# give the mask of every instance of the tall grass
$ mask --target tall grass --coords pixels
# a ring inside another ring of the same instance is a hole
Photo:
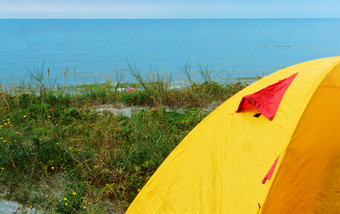
[[[178,88],[173,87],[173,80],[153,70],[148,76],[143,75],[137,67],[131,66],[130,73],[135,79],[135,83],[123,83],[124,74],[117,72],[112,79],[99,84],[88,84],[73,86],[58,86],[48,70],[38,69],[31,75],[33,82],[24,83],[12,90],[0,88],[0,187],[3,191],[5,198],[18,201],[27,207],[32,207],[52,213],[103,213],[124,212],[130,203],[157,168],[178,143],[209,113],[201,108],[208,106],[213,102],[222,102],[250,83],[246,81],[224,84],[213,81],[213,72],[202,69],[198,71],[203,77],[203,82],[194,81],[190,76],[191,68],[187,68],[189,85]],[[91,110],[100,104],[121,105],[121,103],[128,105],[143,105],[146,109],[135,113],[129,118],[109,111],[99,112]],[[132,86],[134,90],[126,91]]]

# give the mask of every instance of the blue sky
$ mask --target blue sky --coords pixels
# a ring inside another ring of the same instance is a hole
[[[57,0],[0,0],[0,18],[340,18],[340,14],[338,10],[340,7],[340,1],[332,0],[234,0],[144,0]]]

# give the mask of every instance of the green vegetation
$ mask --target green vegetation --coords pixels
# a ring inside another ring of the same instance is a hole
[[[221,84],[211,80],[211,73],[202,71],[202,75],[207,75],[202,83],[194,82],[189,78],[190,85],[179,88],[172,87],[171,81],[158,77],[151,80],[144,80],[138,71],[133,73],[137,83],[132,84],[110,81],[100,84],[60,87],[43,83],[52,81],[45,81],[42,73],[34,76],[36,81],[28,85],[22,85],[11,90],[2,89],[0,93],[0,188],[4,198],[17,201],[28,207],[32,207],[54,213],[103,213],[124,212],[129,204],[161,163],[176,146],[212,109],[203,110],[213,102],[221,103],[251,82],[245,81],[228,84]],[[147,109],[133,113],[131,117],[117,115],[110,111],[97,112],[95,109],[98,104],[108,104],[116,106],[123,105],[140,105]]]

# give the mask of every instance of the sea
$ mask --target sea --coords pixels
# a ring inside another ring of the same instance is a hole
[[[68,85],[101,82],[109,80],[114,80],[117,74],[122,76],[125,82],[131,82],[135,81],[130,71],[139,72],[144,79],[153,74],[169,77],[176,81],[185,81],[186,77],[184,70],[189,71],[199,82],[200,76],[199,71],[209,71],[212,78],[244,79],[267,75],[281,69],[301,62],[320,58],[340,55],[340,19],[107,19],[0,19],[0,84],[5,85],[31,81],[31,74],[44,73],[55,80],[57,84],[64,84]]]

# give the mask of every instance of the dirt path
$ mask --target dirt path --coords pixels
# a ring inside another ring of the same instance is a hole
[[[122,115],[127,117],[131,117],[132,114],[141,110],[145,110],[150,108],[146,107],[138,106],[125,106],[121,104],[120,105],[104,104],[106,105],[92,106],[91,109],[94,110],[95,110],[99,112],[108,111],[109,111],[116,115]],[[202,108],[202,110],[209,112],[213,111],[213,110],[219,106],[222,102],[212,102],[211,104],[207,106]],[[185,110],[182,108],[177,108],[176,110],[179,112],[183,112]]]

